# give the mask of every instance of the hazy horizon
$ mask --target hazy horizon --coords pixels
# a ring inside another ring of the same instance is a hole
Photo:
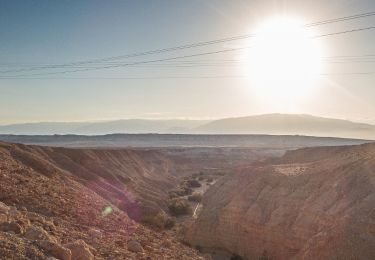
[[[267,113],[263,114],[256,114],[233,116],[228,117],[208,118],[200,118],[178,117],[165,118],[161,117],[160,118],[156,117],[150,117],[118,118],[101,119],[91,120],[62,121],[53,120],[49,121],[23,121],[11,123],[0,124],[0,126],[18,125],[25,124],[53,123],[102,123],[118,121],[136,120],[155,121],[194,121],[209,122],[226,119],[238,119],[242,118],[263,116],[276,115],[299,116],[303,116],[321,118],[327,119],[348,121],[350,122],[362,124],[375,125],[375,119],[373,123],[370,121],[362,121],[354,119],[354,120],[349,119],[345,118],[338,118],[322,116],[311,114],[286,113],[285,113]]]

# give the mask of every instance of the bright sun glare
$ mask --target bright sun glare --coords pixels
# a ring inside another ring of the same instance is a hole
[[[248,63],[250,83],[256,94],[268,99],[281,102],[293,101],[309,94],[316,84],[317,79],[322,71],[321,56],[321,48],[316,44],[316,39],[312,38],[311,31],[295,19],[283,18],[275,18],[259,27],[255,34],[257,35],[250,40],[250,47],[248,55]]]

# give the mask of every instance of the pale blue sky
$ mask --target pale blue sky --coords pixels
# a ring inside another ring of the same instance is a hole
[[[42,121],[82,121],[127,118],[216,118],[274,112],[306,113],[330,117],[335,117],[375,123],[375,75],[331,75],[323,78],[319,92],[303,101],[288,105],[271,107],[256,99],[249,89],[248,82],[241,78],[190,78],[243,75],[243,68],[227,66],[187,67],[169,67],[137,66],[123,68],[51,75],[32,75],[62,70],[49,70],[1,73],[0,77],[23,75],[28,79],[0,79],[0,124]],[[180,0],[160,1],[34,1],[0,0],[0,71],[12,70],[20,66],[27,67],[66,63],[121,55],[246,34],[252,32],[257,24],[273,16],[282,14],[301,17],[308,22],[312,22],[375,11],[375,2],[370,0],[356,1],[312,1],[292,0],[274,1],[260,0],[256,1],[234,0],[229,1],[199,0],[186,1]],[[321,40],[328,56],[375,54],[375,30],[325,38]],[[242,46],[246,43],[240,41],[181,51],[130,59],[129,61],[155,59],[218,50],[234,46]],[[318,27],[314,29],[320,34],[375,25],[375,16]],[[375,62],[331,64],[325,68],[327,73],[356,72],[375,72]],[[241,52],[199,57],[193,59],[234,59],[240,57]],[[133,77],[185,77],[189,78],[152,79],[107,79]],[[46,79],[29,79],[34,77]]]

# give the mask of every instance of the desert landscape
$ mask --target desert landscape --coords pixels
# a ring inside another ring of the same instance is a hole
[[[349,255],[357,259],[371,259],[374,254],[374,224],[375,147],[372,143],[355,145],[302,148],[281,152],[272,148],[266,149],[242,148],[236,152],[222,148],[115,148],[69,148],[3,143],[1,145],[1,220],[0,227],[2,239],[0,253],[5,259],[46,259],[51,256],[60,259],[149,259],[226,259],[312,259],[344,258]]]
[[[85,0],[75,1],[21,0],[0,0],[0,260],[375,260],[375,0],[230,0],[148,1]]]

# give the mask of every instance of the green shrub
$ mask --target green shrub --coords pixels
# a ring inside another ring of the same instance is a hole
[[[169,216],[164,212],[160,212],[155,216],[144,216],[141,221],[142,223],[147,224],[155,228],[164,229],[168,229],[172,228],[175,224],[176,223],[175,218]]]
[[[201,186],[200,182],[194,179],[190,179],[192,180],[188,180],[186,183],[188,187],[192,188],[196,188],[201,187]]]
[[[189,201],[200,202],[202,201],[202,194],[200,193],[195,193],[193,194],[189,196],[188,195],[188,199]]]
[[[171,200],[168,206],[170,213],[174,216],[187,215],[191,215],[192,213],[192,209],[189,203],[186,199],[180,198],[176,198]]]
[[[181,196],[190,195],[191,195],[193,191],[192,190],[190,187],[183,187],[183,195]]]
[[[183,196],[190,195],[192,194],[192,189],[186,186],[183,186],[175,190],[169,191],[169,198],[171,199]]]
[[[176,219],[173,217],[168,217],[165,222],[164,227],[166,229],[170,229],[174,227],[176,223]]]

